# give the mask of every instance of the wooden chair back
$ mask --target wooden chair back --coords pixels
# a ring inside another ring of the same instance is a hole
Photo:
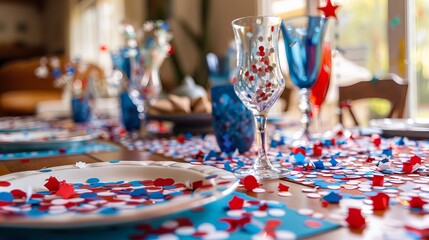
[[[374,81],[364,81],[356,83],[352,85],[339,87],[339,98],[338,105],[340,110],[339,113],[339,122],[343,124],[343,114],[344,110],[349,110],[351,116],[355,125],[359,127],[359,122],[357,119],[352,106],[353,101],[363,99],[378,98],[387,100],[390,104],[390,111],[386,117],[391,118],[401,118],[404,116],[404,112],[408,86],[407,82],[396,74],[390,74],[388,77]]]

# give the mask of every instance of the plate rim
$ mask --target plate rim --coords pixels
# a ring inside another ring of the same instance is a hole
[[[197,194],[198,198],[185,198],[192,201],[171,201],[157,205],[146,206],[140,209],[137,208],[130,212],[124,212],[113,215],[101,215],[97,214],[85,215],[77,215],[74,213],[66,212],[65,214],[71,215],[67,221],[65,220],[58,221],[55,216],[51,215],[46,217],[36,218],[10,218],[6,217],[0,220],[0,228],[8,227],[13,228],[42,229],[62,229],[83,228],[104,226],[108,226],[146,220],[154,219],[185,210],[201,206],[219,199],[226,196],[231,193],[237,188],[239,183],[238,178],[234,178],[229,185],[219,187],[223,190],[216,191],[207,196]],[[217,173],[227,174],[235,176],[233,173],[216,167],[205,165],[194,165],[189,163],[170,161],[158,161],[146,160],[142,161],[128,160],[119,160],[119,162],[100,162],[85,164],[87,168],[100,168],[120,166],[138,166],[143,167],[147,166],[160,168],[169,167],[186,170],[191,170],[204,175],[204,172],[210,172],[210,175]],[[31,170],[7,174],[0,177],[0,181],[12,181],[21,178],[41,174],[48,174],[39,170]],[[59,166],[46,168],[50,170],[48,173],[54,173],[58,171],[80,170],[74,165],[63,165]],[[226,182],[229,179],[219,179]]]
[[[383,118],[381,119],[373,119],[369,121],[369,126],[377,129],[381,130],[383,135],[390,136],[406,137],[418,139],[423,139],[428,138],[429,130],[429,119],[428,122],[428,127],[416,126],[410,125],[420,119],[406,118]],[[388,126],[384,124],[382,124],[387,121],[398,122],[392,126]],[[401,127],[398,125],[400,124],[404,125]]]

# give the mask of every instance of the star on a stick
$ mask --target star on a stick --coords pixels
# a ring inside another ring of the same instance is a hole
[[[318,10],[322,11],[324,14],[326,18],[333,17],[336,19],[337,19],[336,13],[335,12],[339,6],[333,6],[331,2],[331,0],[327,0],[326,6],[322,7],[318,7]]]

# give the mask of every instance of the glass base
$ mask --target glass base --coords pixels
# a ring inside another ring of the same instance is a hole
[[[253,175],[256,179],[261,180],[277,179],[285,177],[289,175],[291,171],[284,169],[279,169],[275,168],[267,169],[260,169],[248,168],[246,169],[240,169],[234,172],[235,175],[239,178],[243,178],[249,175]]]
[[[312,137],[308,131],[304,129],[302,129],[294,135],[292,143],[292,147],[312,147]]]

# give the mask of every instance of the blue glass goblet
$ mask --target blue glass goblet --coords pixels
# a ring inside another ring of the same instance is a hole
[[[309,100],[310,88],[314,85],[320,70],[324,36],[326,31],[327,22],[327,18],[312,16],[302,16],[283,20],[281,27],[286,51],[287,61],[289,67],[289,71],[292,82],[299,88],[299,107],[302,113],[300,119],[301,129],[294,137],[293,146],[308,146],[311,142],[311,136],[309,132],[311,107]]]

